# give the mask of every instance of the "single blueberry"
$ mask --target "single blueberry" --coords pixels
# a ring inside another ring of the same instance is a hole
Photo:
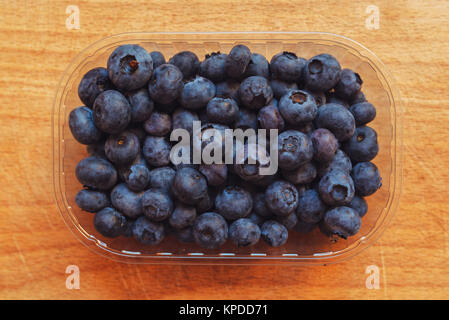
[[[293,229],[296,225],[298,221],[298,220],[297,216],[295,212],[293,212],[286,216],[276,216],[274,219],[278,222],[285,226],[288,230]]]
[[[307,62],[304,58],[297,57],[295,53],[284,51],[273,56],[270,63],[270,67],[272,74],[273,78],[288,82],[293,82],[300,83],[303,71],[304,68]]]
[[[141,201],[143,192],[135,192],[129,189],[126,184],[120,183],[112,190],[110,195],[111,199],[112,206],[129,218],[134,219],[141,215],[142,215],[142,206]]]
[[[276,221],[272,220],[268,220],[262,225],[261,230],[261,235],[262,239],[270,245],[270,246],[277,247],[281,246],[287,242],[288,236],[288,231],[286,227],[282,224]]]
[[[144,88],[137,90],[126,93],[126,96],[131,107],[131,122],[142,122],[149,118],[149,117],[153,111],[154,107],[154,103],[150,98],[147,88]]]
[[[178,202],[173,212],[169,218],[169,223],[173,228],[178,229],[183,229],[193,225],[197,215],[196,208],[193,206],[189,206],[182,203]]]
[[[82,106],[72,110],[69,115],[69,127],[74,138],[80,143],[88,145],[97,143],[103,138],[103,134],[95,125],[93,118],[93,114],[92,110],[84,106]]]
[[[156,245],[160,243],[164,239],[165,235],[164,225],[161,223],[151,221],[144,216],[141,216],[134,222],[132,232],[135,239],[140,242],[146,245]]]
[[[228,169],[226,164],[201,164],[199,167],[199,172],[201,172],[205,177],[209,186],[218,186],[222,185],[226,182],[228,173]]]
[[[313,189],[308,189],[310,190],[306,190],[299,195],[298,207],[296,213],[299,219],[304,222],[311,224],[315,224],[319,222],[323,217],[327,209],[327,207],[320,197],[317,191]]]
[[[249,48],[244,45],[237,45],[232,48],[230,52],[227,56],[225,62],[225,70],[227,75],[232,78],[240,78],[246,71],[247,67],[251,60],[251,53]]]
[[[338,61],[332,55],[328,54],[320,54],[308,60],[304,68],[304,79],[306,88],[312,91],[321,91],[321,92],[329,90],[335,86],[340,79],[341,67]]]
[[[301,125],[309,122],[315,119],[317,112],[317,108],[316,104],[315,99],[312,95],[305,91],[299,90],[291,90],[281,98],[279,102],[279,111],[287,123],[294,125]]]
[[[342,69],[340,79],[334,89],[337,96],[345,100],[349,100],[359,92],[361,88],[363,82],[358,73],[356,73],[350,69]]]
[[[78,87],[78,95],[80,99],[87,107],[92,108],[95,100],[98,95],[102,92],[108,90],[115,89],[108,77],[108,73],[106,69],[102,67],[98,67],[88,71],[83,77]]]
[[[185,79],[188,79],[196,75],[198,72],[200,64],[199,60],[196,54],[190,51],[183,51],[176,54],[170,59],[168,63],[177,66],[181,71]]]
[[[376,116],[376,109],[371,103],[367,102],[362,102],[354,104],[349,108],[349,110],[352,114],[354,117],[356,126],[359,126],[364,125],[372,121]]]
[[[225,54],[218,52],[214,52],[206,55],[204,60],[201,62],[199,74],[204,77],[214,82],[218,82],[226,80],[226,75],[225,66],[227,54]]]
[[[241,218],[236,220],[230,225],[229,230],[229,239],[238,247],[247,247],[255,245],[259,241],[261,233],[259,226],[255,223],[249,219],[245,218]]]
[[[183,75],[179,68],[174,65],[170,64],[162,64],[154,70],[153,74],[150,80],[148,85],[148,89],[151,99],[157,103],[162,104],[167,104],[171,103],[177,99],[180,95],[183,89]]]
[[[206,110],[207,110],[207,118],[209,122],[218,123],[228,125],[232,125],[237,119],[239,115],[239,108],[236,102],[231,98],[227,98],[215,97],[208,102]]]
[[[125,165],[131,163],[136,158],[140,151],[140,144],[138,139],[136,135],[129,131],[124,131],[119,134],[110,135],[105,144],[105,153],[108,159],[112,162],[117,165]]]
[[[330,237],[334,235],[346,239],[350,236],[355,235],[359,230],[361,226],[361,219],[358,213],[354,209],[344,206],[336,207],[326,212],[325,216],[320,224],[320,229],[325,235]]]
[[[382,185],[382,179],[380,175],[379,171],[376,165],[370,162],[360,162],[355,165],[352,170],[351,175],[353,179],[354,183],[355,189],[358,195],[363,196],[368,196],[376,192]]]
[[[323,163],[329,163],[334,157],[337,151],[338,147],[338,142],[334,135],[328,130],[324,128],[320,128],[315,130],[311,133],[311,138],[314,150],[314,154],[313,158],[318,162]]]
[[[203,77],[198,76],[193,79],[185,84],[182,92],[180,98],[180,102],[183,107],[187,109],[194,110],[200,109],[206,106],[210,100],[214,97],[216,92],[215,85],[209,80]]]
[[[142,210],[145,216],[152,221],[156,221],[159,222],[169,218],[173,211],[174,207],[173,202],[170,197],[169,194],[159,189],[149,189],[143,193],[141,198]]]
[[[240,85],[239,92],[239,101],[246,107],[252,109],[259,109],[269,104],[273,98],[273,92],[266,78],[259,76],[251,76],[242,81]]]
[[[143,148],[142,149],[143,155],[148,164],[152,166],[159,167],[168,165],[170,162],[170,153],[171,147],[168,141],[163,137],[147,136],[144,142]]]
[[[291,170],[281,170],[282,174],[282,175],[285,179],[293,184],[304,184],[311,183],[315,178],[317,174],[317,171],[315,166],[312,162],[308,162],[304,164],[295,169]]]
[[[267,205],[265,199],[266,199],[265,194],[264,192],[260,192],[253,195],[253,207],[256,214],[262,217],[267,218],[271,217],[273,214]]]
[[[161,52],[157,51],[153,51],[149,53],[153,61],[153,69],[155,69],[161,65],[166,63],[166,60],[164,56]]]
[[[215,207],[220,214],[224,217],[229,220],[233,220],[245,217],[251,213],[253,205],[251,194],[247,191],[241,187],[237,186],[227,186],[220,191],[215,199]]]
[[[331,131],[337,139],[341,142],[345,141],[349,139],[353,136],[355,129],[355,121],[353,116],[351,112],[347,109],[341,105],[333,103],[328,103],[318,108],[318,113],[316,119],[316,124],[318,128],[325,128]]]
[[[367,213],[368,207],[366,200],[363,197],[355,195],[353,199],[347,206],[353,209],[359,213],[360,217],[362,217]]]
[[[199,117],[198,116],[194,111],[188,110],[181,108],[177,108],[174,112],[172,116],[172,124],[173,130],[179,129],[183,129],[188,131],[191,135],[193,132],[193,121],[199,121]]]
[[[285,122],[278,108],[273,104],[269,104],[259,110],[257,118],[260,128],[268,130],[272,129],[276,129],[282,131],[285,126]]]
[[[131,165],[129,170],[125,176],[125,182],[130,189],[136,192],[143,191],[147,186],[150,180],[150,172],[146,165],[138,164],[133,164],[135,165]]]
[[[298,201],[299,195],[297,189],[290,183],[286,181],[278,180],[273,183],[266,188],[265,193],[265,202],[267,206],[271,212],[278,216],[286,216],[295,211],[298,205]]]
[[[215,249],[223,245],[226,241],[228,237],[228,227],[227,223],[224,218],[220,215],[216,213],[212,212],[207,212],[202,214],[195,220],[193,228],[193,232],[194,238],[196,243],[202,247],[208,249]]]
[[[107,63],[108,76],[112,83],[119,89],[123,91],[129,91],[141,88],[147,84],[153,72],[153,61],[149,53],[143,48],[138,45],[132,44],[119,46],[115,49],[110,56]]]
[[[169,114],[156,111],[152,113],[148,119],[144,122],[143,126],[145,131],[149,134],[155,136],[164,136],[169,134],[172,128],[172,124],[171,117]]]
[[[204,197],[207,192],[208,188],[206,179],[200,172],[193,168],[188,167],[184,167],[177,170],[172,184],[172,189],[173,193],[178,200],[187,204],[194,205],[198,203]]]
[[[76,176],[80,183],[91,188],[103,190],[107,190],[112,188],[116,184],[117,180],[117,172],[114,166],[110,162],[105,159],[101,157],[95,156],[91,156],[81,160],[76,167]]]
[[[310,138],[307,135],[295,130],[288,130],[281,133],[278,137],[278,164],[280,168],[288,170],[292,170],[297,168],[303,164],[310,161],[313,156],[313,145]]]
[[[78,192],[76,196],[75,201],[79,208],[85,211],[90,212],[96,212],[101,210],[106,207],[110,206],[110,201],[108,196],[104,192],[85,189],[83,189]]]
[[[319,193],[322,200],[328,205],[333,206],[344,205],[350,203],[354,196],[354,182],[349,174],[340,170],[336,169],[330,171],[324,175],[321,179],[319,183]]]
[[[126,129],[131,120],[131,107],[127,99],[119,92],[115,90],[110,90],[102,92],[98,95],[94,103],[93,110],[94,125],[104,132],[112,134],[119,133]]]
[[[166,166],[150,170],[148,186],[153,189],[160,189],[167,193],[171,193],[173,180],[175,176],[176,172],[173,168]]]
[[[245,78],[252,76],[261,76],[267,79],[270,79],[270,66],[267,60],[263,55],[257,53],[253,53],[252,52],[250,61],[242,77]]]
[[[124,215],[114,209],[110,207],[106,207],[95,214],[94,219],[94,226],[97,231],[101,234],[106,237],[113,238],[120,236],[124,232],[126,225],[126,219]]]
[[[352,164],[350,158],[340,149],[338,149],[330,163],[320,163],[317,169],[318,177],[322,177],[323,176],[328,172],[334,169],[339,169],[347,173],[350,173],[352,169]]]
[[[379,147],[377,139],[377,134],[375,130],[371,128],[366,126],[357,127],[353,136],[349,140],[344,143],[343,148],[346,154],[350,157],[353,162],[366,162],[371,160],[375,158],[379,150]]]

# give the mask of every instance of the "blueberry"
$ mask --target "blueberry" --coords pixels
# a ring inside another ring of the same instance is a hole
[[[149,134],[155,136],[164,136],[170,133],[172,126],[171,116],[169,114],[156,111],[152,113],[148,119],[144,122],[143,126],[145,131]]]
[[[180,95],[183,89],[183,75],[179,68],[174,65],[170,64],[163,64],[155,69],[149,83],[148,88],[149,93],[152,100],[158,103],[163,104],[168,104],[176,100]]]
[[[215,207],[220,214],[224,217],[229,220],[233,220],[245,217],[251,213],[253,204],[251,194],[247,191],[241,187],[237,186],[227,186],[219,192],[215,200]]]
[[[245,72],[247,67],[251,60],[251,53],[248,47],[244,45],[235,45],[231,50],[229,54],[227,55],[225,63],[225,70],[227,75],[232,78],[238,78],[242,76]]]
[[[208,102],[206,110],[207,110],[207,118],[209,122],[218,123],[227,125],[231,125],[237,120],[239,113],[239,108],[236,102],[231,98],[227,98],[215,97]]]
[[[256,193],[253,198],[253,207],[256,214],[262,217],[267,218],[272,216],[273,214],[267,205],[265,199],[266,199],[264,191],[260,193]]]
[[[168,221],[173,228],[178,229],[183,229],[193,225],[194,222],[196,218],[196,208],[193,206],[189,206],[181,203],[177,203],[175,208]]]
[[[330,171],[324,175],[321,179],[319,183],[319,193],[322,200],[328,205],[333,206],[344,205],[350,203],[354,196],[354,182],[349,174],[340,170],[336,169]]]
[[[138,45],[132,44],[119,46],[115,49],[110,56],[107,63],[108,76],[112,83],[119,89],[123,91],[129,91],[138,89],[146,85],[152,75],[153,69],[153,62],[149,53],[143,48]]]
[[[112,188],[116,184],[117,180],[117,171],[111,163],[105,159],[97,156],[91,156],[81,160],[76,167],[76,176],[80,183],[91,188],[103,190],[107,190]]]
[[[173,180],[172,187],[173,192],[176,198],[182,202],[187,204],[194,205],[198,203],[204,197],[207,192],[208,188],[206,180],[204,176],[194,168],[187,167],[183,167],[177,171]]]
[[[350,69],[342,69],[340,79],[334,89],[337,96],[345,100],[349,100],[359,92],[361,88],[363,82],[359,75]]]
[[[356,211],[349,207],[341,206],[342,207],[337,207],[327,211],[320,225],[320,229],[326,236],[330,236],[335,235],[345,239],[356,234],[359,230],[361,226],[361,219],[359,215]]]
[[[294,82],[298,83],[302,81],[301,80],[303,69],[307,62],[305,59],[298,57],[295,53],[284,51],[273,56],[270,63],[270,67],[272,74],[273,78],[288,82]]]
[[[145,159],[149,165],[159,167],[168,165],[170,162],[170,152],[171,148],[169,142],[163,137],[147,136],[144,142],[142,151]]]
[[[90,212],[96,212],[108,206],[110,206],[110,202],[108,196],[104,192],[92,190],[82,189],[77,194],[75,200],[78,207],[85,211]]]
[[[156,221],[159,222],[169,218],[173,211],[174,207],[173,202],[168,193],[165,192],[159,189],[149,189],[144,192],[141,199],[142,207],[143,212],[146,217],[152,221]]]
[[[327,209],[327,207],[320,197],[317,191],[313,189],[308,189],[310,190],[306,190],[299,195],[298,207],[296,213],[299,219],[303,222],[311,224],[315,224],[319,222],[323,217]]]
[[[270,66],[267,60],[263,55],[257,53],[253,53],[252,52],[250,61],[243,76],[245,78],[252,76],[261,76],[268,79],[270,78]]]
[[[286,216],[293,212],[297,209],[299,195],[297,189],[290,183],[286,181],[278,180],[273,183],[266,188],[265,193],[265,202],[267,206],[271,212],[278,216]]]
[[[355,129],[355,121],[353,115],[346,108],[341,105],[333,103],[328,103],[318,108],[318,113],[316,119],[316,123],[317,127],[321,128],[325,128],[331,131],[340,142],[346,141],[351,138],[354,133]]]
[[[335,169],[339,169],[347,173],[350,173],[352,169],[352,164],[350,158],[340,149],[338,149],[333,158],[331,162],[327,163],[321,163],[318,167],[318,177],[321,177],[331,170]]]
[[[149,94],[147,88],[143,88],[138,90],[129,92],[126,95],[126,96],[131,107],[131,122],[142,122],[149,118],[154,108],[154,102],[150,99]]]
[[[353,199],[347,206],[353,209],[362,217],[367,213],[368,207],[366,200],[363,197],[355,195]]]
[[[175,229],[174,231],[174,235],[177,240],[184,243],[190,243],[195,242],[195,240],[193,234],[193,226],[191,226],[181,229]]]
[[[185,84],[182,93],[180,97],[180,103],[184,108],[193,110],[200,109],[206,106],[211,99],[215,96],[215,85],[209,80],[200,76],[198,76],[193,79]]]
[[[134,219],[142,214],[142,207],[141,202],[142,196],[142,192],[135,192],[129,189],[126,184],[120,183],[114,187],[114,188],[111,192],[111,200],[112,206],[128,217]]]
[[[353,97],[352,96],[349,102],[350,105],[356,104],[360,103],[365,102],[367,101],[365,96],[363,92],[362,91],[358,91]]]
[[[150,171],[149,177],[149,181],[148,186],[153,189],[160,189],[167,193],[171,193],[173,181],[175,176],[176,172],[173,168],[166,166],[162,167],[156,168]]]
[[[355,122],[356,126],[360,126],[368,123],[372,121],[376,116],[376,109],[371,103],[367,102],[362,102],[351,105],[351,106],[349,110],[352,114],[355,120]]]
[[[140,151],[140,144],[138,139],[136,135],[128,131],[124,131],[119,134],[110,135],[105,144],[105,153],[108,159],[115,164],[120,165],[125,165],[131,163],[137,156]]]
[[[177,108],[174,112],[172,116],[172,124],[173,130],[179,129],[183,129],[188,131],[191,135],[193,132],[193,121],[198,121],[199,119],[198,115],[193,111],[188,110],[181,108]]]
[[[376,165],[370,162],[360,162],[355,165],[351,173],[354,183],[355,189],[358,195],[363,196],[368,196],[376,192],[382,185],[382,179],[379,173],[379,171]]]
[[[255,245],[259,241],[261,233],[259,226],[249,219],[243,218],[239,218],[241,219],[236,220],[230,225],[229,230],[229,239],[238,247],[247,247]]]
[[[299,233],[304,234],[310,233],[312,231],[316,228],[317,224],[315,223],[310,223],[302,221],[299,217],[298,220],[295,226],[294,225],[294,230]]]
[[[121,132],[127,127],[131,120],[131,107],[127,99],[120,92],[113,90],[109,90],[103,92],[98,95],[94,103],[93,110],[93,114],[95,126],[107,133],[113,134]]]
[[[379,150],[379,146],[377,140],[377,134],[375,130],[371,128],[366,126],[357,127],[353,136],[343,145],[343,149],[353,162],[366,162],[371,160],[375,158]]]
[[[199,60],[195,53],[188,51],[183,51],[176,54],[170,59],[168,63],[174,65],[178,67],[182,73],[184,78],[187,79],[195,76],[198,72],[200,64]]]
[[[126,218],[121,213],[110,207],[106,207],[95,214],[94,219],[94,225],[97,231],[101,234],[106,237],[113,238],[117,237],[123,233],[125,229],[126,223]]]
[[[78,95],[80,99],[87,107],[92,108],[96,98],[100,93],[104,91],[113,89],[114,87],[108,77],[107,69],[100,67],[89,70],[85,75],[84,75],[78,87]]]
[[[313,131],[311,135],[311,138],[314,150],[314,154],[313,159],[321,163],[329,163],[334,157],[337,151],[338,147],[338,142],[334,135],[328,130],[324,128],[320,128]]]
[[[153,51],[149,53],[153,61],[153,69],[155,69],[161,65],[166,63],[165,57],[164,56],[161,52],[157,51]]]
[[[282,224],[276,221],[272,220],[268,220],[262,225],[261,230],[261,236],[264,241],[267,242],[270,246],[277,247],[281,246],[287,242],[288,236],[288,231],[286,227]]]
[[[128,187],[132,190],[136,192],[142,191],[145,189],[149,182],[150,178],[150,172],[148,168],[144,165],[140,164],[135,164],[130,167],[129,171],[125,176],[125,181]]]
[[[212,212],[207,212],[200,215],[195,221],[193,228],[193,233],[195,241],[198,245],[207,249],[215,249],[219,247],[225,243],[228,237],[228,226],[224,218],[220,215],[216,213]]]
[[[225,66],[226,60],[227,55],[219,52],[215,52],[206,55],[205,60],[201,61],[199,74],[204,77],[214,82],[219,82],[225,80],[226,76]]]
[[[225,164],[201,164],[199,167],[199,172],[201,172],[205,177],[209,186],[218,186],[223,185],[226,181],[228,173],[227,165]]]
[[[156,245],[160,243],[164,239],[165,235],[164,225],[161,223],[151,221],[144,216],[141,216],[135,221],[132,229],[134,238],[138,241],[146,245]]]
[[[294,130],[288,130],[281,133],[278,137],[278,149],[279,155],[278,160],[278,164],[280,168],[288,170],[292,170],[297,168],[303,164],[311,160],[313,156],[313,146],[310,138],[306,135],[298,131]]]
[[[291,90],[281,98],[279,102],[279,110],[286,122],[293,125],[301,125],[314,120],[317,114],[317,108],[315,100],[313,96],[306,91],[298,90]]]
[[[266,129],[268,130],[272,129],[276,129],[281,131],[284,129],[285,123],[284,119],[281,114],[278,108],[273,104],[269,104],[259,110],[257,118],[260,128]]]
[[[239,101],[246,107],[253,109],[259,109],[269,104],[273,98],[273,92],[266,78],[259,76],[251,76],[242,81],[240,85],[239,92]]]
[[[93,114],[92,110],[84,106],[82,106],[72,110],[69,115],[69,127],[74,138],[80,143],[88,145],[97,143],[102,139],[103,135],[101,131],[95,126],[93,118]]]
[[[273,91],[274,97],[279,100],[280,99],[290,91],[293,90],[299,90],[298,85],[294,82],[286,82],[281,80],[275,79],[270,80],[270,85]]]
[[[220,82],[216,84],[216,96],[219,97],[225,97],[234,99],[237,102],[239,102],[239,95],[238,91],[240,87],[240,83],[238,81],[231,79],[227,79],[227,80]]]
[[[147,164],[141,152],[139,152],[136,157],[131,163],[124,165],[118,166],[116,167],[118,174],[119,179],[122,181],[126,181],[131,172],[131,167],[134,165],[141,165],[147,167]]]
[[[239,114],[238,118],[234,124],[235,129],[239,128],[243,130],[250,129],[254,129],[255,131],[258,127],[258,123],[257,114],[251,110],[244,108],[240,108],[239,110]]]
[[[315,178],[317,174],[317,171],[315,166],[312,162],[308,162],[295,169],[291,170],[282,170],[282,175],[285,179],[293,184],[304,184],[311,183]]]
[[[308,60],[304,68],[304,79],[306,88],[312,91],[321,91],[321,92],[329,90],[335,86],[340,79],[341,67],[339,63],[332,55],[326,54],[320,54]]]
[[[293,212],[286,216],[276,216],[274,219],[278,222],[285,226],[288,230],[293,229],[296,225],[298,221],[298,219],[295,212]]]

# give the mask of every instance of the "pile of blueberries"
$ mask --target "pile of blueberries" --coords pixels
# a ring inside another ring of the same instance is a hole
[[[180,242],[194,242],[203,248],[216,249],[229,240],[238,247],[254,246],[261,238],[272,247],[286,244],[289,230],[307,234],[317,227],[330,239],[346,238],[357,233],[361,226],[361,218],[368,212],[365,198],[381,188],[381,179],[377,166],[370,161],[378,154],[377,132],[367,125],[376,117],[376,108],[367,101],[361,89],[362,79],[355,71],[343,68],[331,54],[320,54],[307,60],[291,52],[277,53],[269,63],[263,55],[251,52],[246,45],[236,45],[228,54],[217,52],[206,55],[203,62],[191,51],[178,52],[167,63],[162,53],[155,51],[149,53],[137,44],[118,46],[109,57],[106,68],[100,67],[87,71],[77,89],[83,105],[72,110],[69,116],[69,126],[75,139],[86,146],[89,155],[77,164],[76,175],[83,188],[76,196],[76,203],[84,211],[95,213],[94,226],[105,237],[131,236],[145,245],[157,245],[171,232]],[[169,138],[171,131],[180,128],[192,133],[192,123],[201,120],[202,129],[278,129],[278,171],[272,175],[260,175],[260,164],[173,164],[170,160],[170,151],[174,144]]]

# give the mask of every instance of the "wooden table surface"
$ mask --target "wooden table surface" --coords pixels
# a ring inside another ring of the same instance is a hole
[[[447,86],[449,82],[449,1],[295,1],[249,1],[243,0],[133,1],[68,1],[32,0],[26,1],[2,1],[0,5],[0,132],[1,136],[0,153],[1,182],[0,189],[0,299],[223,299],[380,299],[449,298],[449,219],[448,215],[449,165],[448,139],[449,101]],[[347,36],[369,47],[388,67],[397,81],[401,93],[404,112],[404,181],[401,201],[392,223],[377,243],[349,261],[323,267],[259,266],[161,266],[124,264],[111,261],[93,253],[78,242],[64,224],[54,200],[52,181],[52,154],[51,111],[54,94],[63,71],[80,50],[103,37],[118,33],[132,31],[325,31]],[[66,288],[67,265],[78,265],[80,272],[80,290]],[[371,265],[379,266],[380,289],[366,289],[366,268]],[[80,11],[80,29],[69,30],[66,26],[68,5],[77,5]],[[366,28],[367,8],[375,4],[380,11],[379,29]]]

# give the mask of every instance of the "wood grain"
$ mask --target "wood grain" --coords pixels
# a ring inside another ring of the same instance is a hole
[[[2,103],[0,110],[0,167],[2,171],[0,199],[0,298],[5,299],[223,299],[397,299],[430,298],[447,299],[449,295],[449,224],[447,201],[449,157],[447,124],[449,117],[447,86],[449,79],[448,55],[449,51],[449,2],[443,1],[295,1],[194,0],[188,1],[38,1],[1,1],[0,8],[0,96]],[[130,31],[324,31],[345,35],[369,47],[389,68],[396,79],[401,92],[404,111],[404,182],[401,201],[394,221],[376,244],[349,261],[324,267],[249,266],[155,266],[122,264],[108,260],[94,254],[79,243],[64,224],[55,205],[52,186],[51,115],[52,101],[61,74],[78,52],[93,42],[110,35]],[[66,7],[74,3],[80,7],[81,26],[79,30],[69,30],[65,27]],[[366,277],[365,270],[368,265],[379,265],[381,275],[380,290],[368,290],[365,285]],[[66,290],[66,267],[73,264],[79,266],[81,274],[81,289]],[[370,31],[365,27],[366,7],[373,4],[380,8],[380,29]]]

